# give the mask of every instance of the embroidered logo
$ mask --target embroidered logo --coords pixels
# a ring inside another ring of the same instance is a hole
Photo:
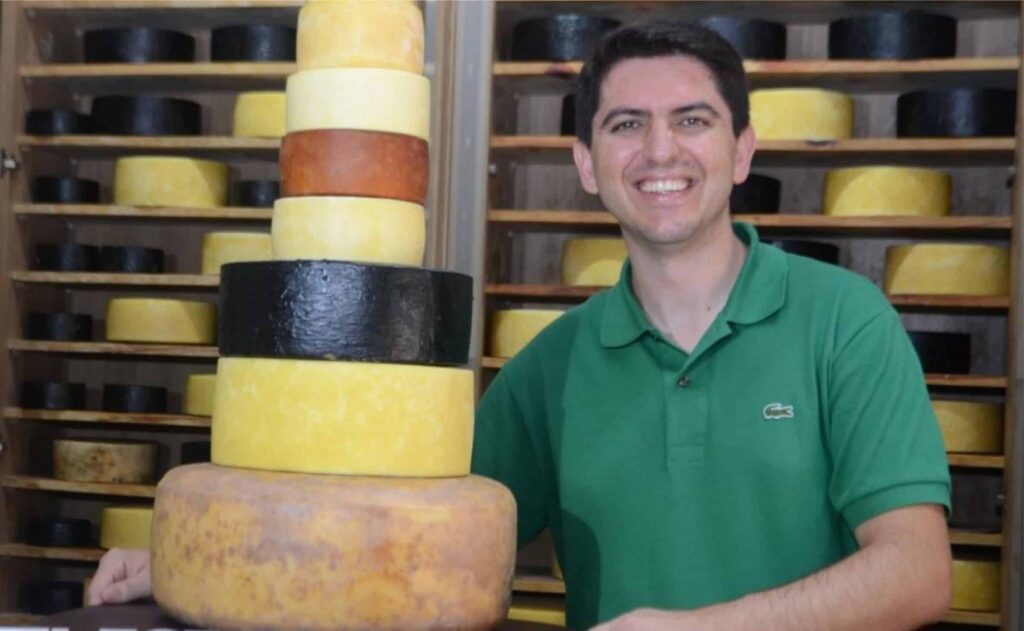
[[[770,403],[763,408],[763,418],[767,420],[787,419],[794,418],[794,409],[792,405],[785,405],[777,402],[775,403]]]

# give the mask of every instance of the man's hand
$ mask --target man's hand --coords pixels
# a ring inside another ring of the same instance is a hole
[[[97,571],[90,584],[87,596],[87,605],[120,604],[152,596],[152,587],[150,567],[151,563],[149,550],[133,549],[112,549],[105,554],[100,561]]]
[[[691,630],[698,631],[699,627],[690,624],[691,616],[688,611],[670,611],[645,608],[634,610],[595,627],[590,631],[687,631]]]

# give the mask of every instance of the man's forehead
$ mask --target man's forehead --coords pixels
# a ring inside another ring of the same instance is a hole
[[[702,101],[712,104],[718,109],[727,109],[710,68],[700,60],[688,55],[669,55],[654,57],[634,57],[621,60],[611,67],[601,81],[597,111],[605,110],[614,107],[634,107],[640,110],[651,103],[651,99],[658,97],[669,99],[673,102],[664,104],[671,109],[685,105],[687,101]],[[648,88],[643,91],[635,90],[643,84],[648,84]]]

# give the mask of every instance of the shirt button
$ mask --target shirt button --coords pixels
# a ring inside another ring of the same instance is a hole
[[[686,388],[690,386],[690,382],[687,376],[683,376],[677,381],[677,385],[682,388]]]

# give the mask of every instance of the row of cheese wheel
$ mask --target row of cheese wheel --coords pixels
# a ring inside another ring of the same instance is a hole
[[[42,410],[86,410],[86,385],[80,382],[26,381],[21,384],[19,401],[22,408]],[[104,389],[102,411],[144,414],[158,414],[167,413],[167,389],[162,387],[116,384],[105,384]],[[210,416],[212,412],[215,381],[215,374],[194,374],[187,378],[182,405],[183,413],[191,415]]]

